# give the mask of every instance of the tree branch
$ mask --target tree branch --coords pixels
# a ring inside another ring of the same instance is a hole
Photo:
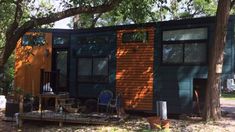
[[[6,35],[6,39],[11,39],[11,35],[12,37],[14,33],[17,28],[18,28],[19,22],[21,18],[23,13],[21,7],[22,1],[24,0],[17,0],[16,3],[16,7],[15,11],[14,20],[12,24],[11,24],[7,30]]]
[[[86,13],[101,13],[109,11],[113,9],[121,0],[111,0],[105,4],[94,7],[78,7],[69,9],[61,12],[55,13],[52,14],[46,17],[39,18],[33,19],[35,20],[30,20],[26,22],[17,30],[16,34],[20,36],[15,36],[19,38],[23,34],[30,29],[34,28],[33,27],[42,25],[50,23],[63,19],[67,17],[73,16],[77,14]]]
[[[19,23],[20,20],[23,13],[21,8],[22,4],[21,6],[23,0],[17,0],[16,3],[16,7],[15,11],[16,9],[14,19],[14,23]]]
[[[96,23],[100,17],[101,17],[103,13],[100,13],[96,16],[95,17],[92,21],[91,28],[94,28]]]
[[[123,0],[111,0],[107,1],[103,4],[98,6],[92,7],[77,7],[69,9],[59,12],[50,14],[50,15],[43,17],[29,20],[19,27],[17,28],[16,29],[14,23],[8,30],[6,34],[6,44],[2,54],[3,54],[2,59],[3,57],[3,61],[2,64],[6,64],[5,63],[11,54],[14,50],[17,42],[20,38],[22,36],[29,30],[37,26],[38,26],[51,23],[65,18],[68,17],[73,16],[77,14],[86,13],[101,13],[106,12],[111,10]],[[23,0],[18,0],[21,1]]]

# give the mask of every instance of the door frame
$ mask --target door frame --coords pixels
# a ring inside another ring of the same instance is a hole
[[[56,48],[54,47],[52,51],[52,67],[51,71],[56,71],[57,69],[56,60],[57,56],[57,52],[60,51],[67,51],[67,74],[66,79],[67,77],[66,81],[67,85],[66,88],[67,86],[66,92],[69,92],[69,74],[70,76],[69,65],[70,64],[69,61],[70,63],[69,56],[70,53],[69,50],[67,47],[62,47]],[[58,85],[57,87],[57,91],[60,91],[60,89]]]

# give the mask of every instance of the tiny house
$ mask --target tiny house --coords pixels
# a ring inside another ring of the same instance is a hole
[[[205,90],[208,68],[208,58],[212,43],[215,24],[215,17],[207,17],[205,18],[200,18],[140,24],[105,27],[90,29],[67,30],[57,29],[53,29],[33,30],[24,35],[18,42],[16,49],[15,72],[15,86],[24,89],[25,93],[40,94],[43,84],[40,84],[41,73],[39,69],[44,69],[44,71],[58,71],[58,77],[55,82],[50,82],[55,92],[69,92],[70,96],[81,100],[92,99],[96,99],[99,93],[105,89],[109,89],[114,93],[121,92],[123,95],[125,109],[128,110],[142,111],[156,113],[156,101],[162,100],[167,101],[168,113],[176,114],[193,112],[193,103],[195,99],[194,91],[198,90],[200,94],[199,98],[203,104],[205,96]],[[221,82],[232,76],[234,72],[234,17],[230,16],[227,37],[227,42],[224,53],[225,57]]]

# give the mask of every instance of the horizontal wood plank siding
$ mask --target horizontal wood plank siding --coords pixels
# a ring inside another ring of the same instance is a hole
[[[125,109],[130,110],[142,110],[151,111],[153,106],[152,107],[153,97],[153,69],[154,47],[154,28],[144,28],[146,29],[124,30],[119,30],[117,36],[118,36],[117,41],[117,54],[116,52],[117,60],[116,85],[116,89],[117,91],[122,93],[124,97],[124,103]],[[145,43],[122,43],[122,34],[126,32],[132,32],[135,31],[147,31],[148,33],[148,41]]]

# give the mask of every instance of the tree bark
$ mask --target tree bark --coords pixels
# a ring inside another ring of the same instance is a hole
[[[213,45],[211,49],[210,50],[209,60],[208,73],[208,78],[206,92],[206,96],[205,109],[204,118],[206,121],[213,120],[217,120],[221,118],[220,97],[220,80],[221,74],[216,72],[217,69],[218,71],[218,66],[223,66],[224,54],[223,55],[225,45],[228,21],[229,17],[231,2],[230,0],[219,0],[217,10],[216,17],[216,21],[214,37]]]
[[[0,90],[4,90],[2,91],[5,96],[5,91],[4,78],[4,67],[2,66],[0,66],[0,88],[3,88]]]

